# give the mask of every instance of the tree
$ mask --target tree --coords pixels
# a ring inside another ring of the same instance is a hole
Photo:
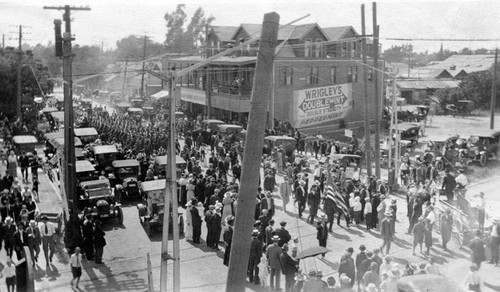
[[[201,7],[197,9],[186,28],[185,27],[187,16],[184,4],[179,4],[175,12],[165,14],[166,25],[168,30],[166,34],[165,46],[170,53],[188,53],[193,51],[201,44],[205,42],[205,37],[203,34],[205,27],[211,23],[215,18],[211,16],[206,18]]]
[[[119,59],[123,60],[127,58],[138,61],[142,60],[144,55],[144,36],[131,35],[116,42],[117,48],[115,52],[115,56]],[[156,55],[159,55],[165,52],[165,45],[155,42],[150,38],[146,36],[146,58]]]

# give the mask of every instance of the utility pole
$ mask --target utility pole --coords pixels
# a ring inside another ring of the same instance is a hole
[[[365,7],[362,3],[361,8],[362,35],[363,36],[362,41],[363,67],[363,82],[364,104],[364,128],[366,161],[367,175],[370,176],[372,175],[371,142],[370,120],[369,117],[369,101],[367,91],[368,91],[367,84],[368,80],[367,75],[367,59],[366,52],[367,54],[366,43],[365,20]]]
[[[380,74],[378,70],[379,52],[379,27],[377,24],[377,7],[376,2],[372,2],[373,24],[373,53],[374,67],[373,74],[375,97],[375,113],[374,117],[375,123],[375,139],[374,152],[375,170],[375,174],[379,179],[381,175],[380,170],[380,116],[381,98],[379,88],[381,87],[379,83],[379,78]],[[384,80],[381,77],[380,80]]]
[[[2,48],[5,48],[5,34],[2,34]]]
[[[128,59],[128,55],[125,61],[124,74],[124,75],[122,87],[122,99],[123,101],[126,97],[125,93],[126,87],[126,77],[127,73]]]
[[[65,233],[65,247],[71,251],[81,242],[80,225],[78,215],[79,211],[77,206],[78,200],[76,189],[75,149],[74,144],[74,121],[72,95],[72,88],[73,84],[72,75],[72,59],[73,57],[71,41],[75,39],[71,36],[71,10],[88,11],[90,7],[72,7],[66,5],[64,6],[51,7],[45,6],[44,9],[57,10],[64,10],[63,19],[65,23],[65,32],[62,39],[56,36],[56,41],[62,41],[63,74],[64,96],[64,145],[65,165],[63,175],[65,190],[70,212],[69,222],[66,222]],[[56,28],[57,32],[57,24],[55,20]]]
[[[237,214],[235,222],[228,274],[226,283],[226,292],[241,292],[245,291],[245,285],[248,266],[248,261],[250,250],[250,240],[254,221],[255,197],[259,180],[260,159],[264,133],[266,124],[265,122],[267,114],[273,67],[279,22],[279,15],[274,12],[264,14],[264,19],[262,27],[261,40],[259,43],[259,52],[256,65],[256,73],[254,78],[246,141],[244,150],[240,194],[237,206]]]
[[[491,101],[491,108],[490,125],[490,129],[494,129],[494,122],[495,116],[494,118],[495,113],[496,101],[496,82],[497,76],[496,78],[497,67],[498,51],[498,47],[495,51],[495,60],[493,68],[492,90]]]
[[[18,54],[17,75],[17,102],[16,111],[17,117],[20,122],[22,122],[21,102],[22,96],[22,84],[21,86],[22,80],[22,76],[21,72],[22,68],[22,60],[23,56],[22,47],[22,27],[23,26],[19,25],[19,35],[18,39],[19,43],[18,48]]]
[[[143,54],[142,72],[141,85],[141,94],[140,92],[141,99],[144,99],[144,83],[145,69],[146,51],[147,36],[145,34],[144,37]]]
[[[210,64],[206,64],[205,75],[205,93],[207,102],[206,107],[206,114],[208,119],[212,119],[212,73],[211,71]],[[205,43],[206,57],[208,58],[211,56],[210,51],[209,43],[208,41],[209,25],[205,23]]]

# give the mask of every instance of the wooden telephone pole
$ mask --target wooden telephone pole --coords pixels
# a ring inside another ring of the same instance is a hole
[[[68,205],[70,209],[70,217],[65,226],[65,244],[68,249],[72,251],[81,241],[80,226],[78,215],[76,184],[75,154],[74,137],[74,120],[72,96],[72,88],[73,84],[72,75],[72,59],[73,57],[71,41],[75,39],[71,36],[71,18],[70,14],[71,10],[89,11],[90,7],[72,7],[65,5],[66,6],[51,7],[45,6],[44,9],[59,10],[64,10],[63,19],[65,23],[65,32],[61,40],[56,36],[56,42],[62,40],[63,74],[64,98],[64,157],[65,165],[63,175],[66,196],[68,201]]]
[[[494,129],[494,123],[495,116],[494,118],[495,113],[496,101],[496,93],[497,65],[498,53],[498,49],[496,49],[495,52],[495,60],[493,68],[492,90],[491,101],[491,107],[490,112],[491,110],[490,117],[490,129]]]
[[[22,69],[22,60],[23,56],[22,49],[22,25],[19,25],[19,34],[18,41],[19,39],[18,50],[18,54],[17,75],[17,99],[16,110],[16,114],[20,122],[21,120],[22,122],[21,102],[22,98],[22,73],[21,75]]]
[[[361,6],[362,38],[363,65],[363,77],[364,115],[364,125],[365,147],[366,163],[367,175],[370,176],[372,175],[371,138],[370,124],[369,111],[369,104],[367,84],[368,80],[367,75],[368,66],[367,68],[367,59],[366,52],[367,54],[366,43],[365,18],[365,7],[363,3]]]
[[[375,123],[375,140],[374,151],[375,171],[375,175],[379,178],[381,177],[380,166],[380,114],[381,102],[380,87],[379,81],[383,80],[383,76],[379,79],[380,73],[378,70],[379,54],[379,27],[377,24],[377,13],[376,2],[372,2],[373,24],[373,55],[374,65],[373,75],[375,95],[375,113],[374,117]]]
[[[273,12],[264,15],[264,18],[259,46],[259,53],[257,59],[255,79],[254,78],[248,125],[247,130],[247,136],[243,158],[243,163],[241,180],[240,195],[238,199],[237,210],[237,214],[235,222],[228,274],[227,278],[226,291],[231,292],[245,291],[246,273],[248,266],[248,261],[250,250],[250,238],[253,226],[253,220],[255,205],[255,197],[259,180],[260,159],[265,127],[265,122],[267,115],[270,90],[272,79],[274,58],[276,45],[279,22],[279,15]]]

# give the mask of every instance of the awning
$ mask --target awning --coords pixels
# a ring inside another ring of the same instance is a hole
[[[151,94],[151,98],[158,100],[159,99],[163,98],[167,98],[169,96],[169,92],[167,91],[161,90],[163,91],[160,91],[152,95]]]

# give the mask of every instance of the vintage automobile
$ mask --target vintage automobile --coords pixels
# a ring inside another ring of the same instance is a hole
[[[117,111],[121,112],[122,113],[126,113],[131,106],[131,104],[127,102],[120,102],[122,103],[118,103],[116,106]]]
[[[144,100],[136,98],[130,100],[131,106],[134,108],[142,108],[144,103]]]
[[[56,112],[51,112],[50,114],[52,118],[57,125],[63,125],[64,123],[64,111],[54,111]]]
[[[470,100],[458,100],[456,104],[457,113],[460,114],[464,116],[466,115],[470,115],[474,110],[474,102]]]
[[[406,140],[411,141],[412,145],[412,147],[416,147],[418,145],[418,141],[420,134],[420,125],[419,125],[415,123],[402,123],[397,125],[398,131],[400,135],[400,140]]]
[[[85,111],[92,109],[93,100],[89,98],[84,98],[80,100],[80,109],[84,110]]]
[[[29,135],[17,135],[12,138],[12,144],[16,154],[20,155],[24,152],[31,152],[35,151],[35,148],[38,142],[37,138],[35,136]]]
[[[141,183],[138,178],[139,178],[140,167],[139,162],[135,159],[129,159],[125,160],[116,160],[112,162],[112,166],[114,170],[115,176],[118,182],[122,184],[125,195],[130,198],[140,196],[140,185]]]
[[[476,134],[478,135],[472,135],[469,140],[468,148],[464,149],[460,149],[459,153],[459,157],[462,161],[462,163],[477,162],[483,167],[486,166],[488,160],[498,160],[499,155],[500,135],[500,131],[495,131],[493,130],[486,133]]]
[[[76,174],[76,178],[78,182],[78,183],[86,181],[95,180],[96,178],[96,173],[95,175],[96,170],[94,166],[90,161],[86,160],[77,160],[75,166]]]
[[[93,157],[96,162],[96,165],[102,170],[108,166],[111,166],[112,162],[116,160],[117,160],[117,156],[119,152],[116,147],[115,145],[96,145],[90,148],[90,149],[93,154]]]
[[[120,204],[116,202],[114,193],[110,186],[110,183],[108,179],[100,179],[96,180],[84,181],[79,184],[78,193],[79,196],[78,205],[79,210],[90,210],[86,213],[91,215],[95,218],[103,219],[108,218],[117,218],[118,224],[123,225],[123,212]]]
[[[387,141],[382,142],[384,143],[380,143],[380,147],[381,167],[383,168],[387,168],[389,163],[389,145]],[[408,140],[400,140],[399,143],[399,157],[400,157],[406,153],[408,153],[412,147],[412,142]],[[391,152],[392,160],[393,160],[396,153],[395,148],[396,150],[395,144],[394,146],[394,141],[391,147]]]
[[[57,138],[53,138],[46,140],[44,150],[45,155],[48,159],[50,155],[51,156],[55,155],[58,149],[63,149],[64,145],[64,139],[63,137],[59,137]],[[83,146],[81,141],[78,137],[74,137],[74,147],[82,149],[80,148]],[[58,133],[60,132],[55,132]]]
[[[98,133],[96,129],[91,127],[87,128],[76,128],[74,129],[74,133],[75,137],[77,137],[82,141],[83,145],[88,145],[86,144],[92,143],[96,141],[98,137]]]
[[[132,117],[141,118],[143,114],[143,110],[139,108],[133,108],[131,107],[127,109],[128,114]]]
[[[331,154],[330,156],[334,161],[338,161],[340,162],[340,166],[346,168],[346,169],[350,167],[350,168],[357,167],[361,164],[362,156],[353,154]]]
[[[206,119],[208,120],[204,120],[200,123],[202,123],[202,127],[205,131],[206,130],[210,129],[210,131],[217,131],[218,129],[217,125],[218,126],[220,124],[224,124],[224,122],[220,120],[212,119]]]
[[[166,155],[162,156],[158,156],[154,157],[153,161],[154,165],[154,173],[159,176],[164,178],[166,172],[165,167],[167,164],[168,157]],[[176,174],[177,178],[180,178],[187,166],[187,162],[181,157],[176,155]]]
[[[166,180],[162,179],[160,180],[153,180],[142,183],[141,188],[143,196],[143,203],[138,204],[137,206],[140,222],[144,227],[148,236],[151,236],[153,231],[162,231],[163,225]],[[179,235],[184,233],[184,221],[182,213],[178,213],[178,217]],[[170,208],[169,233],[173,231],[172,218],[172,208]]]
[[[445,168],[451,166],[455,167],[454,163],[456,160],[456,156],[455,151],[447,151],[447,148],[454,148],[457,146],[456,143],[460,136],[456,135],[451,135],[447,136],[443,135],[432,137],[428,137],[430,138],[427,144],[427,148],[423,156],[424,161],[428,163],[435,162],[435,165],[438,170],[441,171]]]
[[[432,291],[439,292],[443,291],[456,292],[466,292],[461,287],[447,277],[441,275],[427,274],[422,274],[416,275],[405,276],[398,279],[397,284],[397,292],[419,292],[423,291],[434,292]]]
[[[297,144],[296,146],[296,141],[294,138],[287,136],[267,136],[265,137],[264,138],[264,142],[265,146],[268,146],[265,148],[272,149],[275,147],[283,146],[285,153],[287,157],[292,157],[293,152],[296,150]]]
[[[231,144],[237,142],[235,141],[239,141],[242,135],[243,129],[244,128],[238,125],[228,124],[219,124],[217,125],[218,131],[224,142],[225,141],[231,143]]]

